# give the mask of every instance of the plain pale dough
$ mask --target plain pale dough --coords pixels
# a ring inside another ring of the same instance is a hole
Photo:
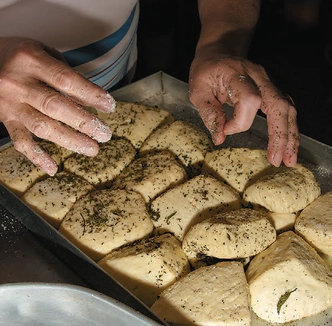
[[[120,173],[135,157],[136,151],[130,142],[125,139],[111,139],[109,142],[100,144],[100,149],[98,153],[95,157],[88,157],[84,155],[75,153],[64,162],[64,170],[79,175],[95,186],[102,188],[112,183],[113,179],[120,174]]]
[[[267,212],[267,217],[278,233],[284,232],[286,231],[293,230],[294,228],[295,222],[297,218],[298,214],[299,213],[281,213]]]
[[[40,181],[36,183],[22,196],[22,200],[32,209],[36,212],[53,226],[58,229],[64,217],[77,200],[84,195],[94,190],[94,187],[84,179],[76,175],[65,172],[60,172],[54,176]]]
[[[168,111],[161,109],[141,104],[122,101],[117,101],[115,112],[105,113],[98,111],[95,113],[110,126],[114,137],[122,137],[128,139],[133,145],[135,149],[139,149],[143,143],[154,130],[166,123],[171,123],[175,120]]]
[[[141,155],[157,150],[168,150],[177,156],[186,169],[189,176],[193,176],[200,173],[202,164],[205,156],[208,151],[212,150],[212,142],[205,132],[198,128],[194,125],[185,121],[177,120],[171,124],[163,126],[152,133],[143,144],[140,150]]]
[[[170,234],[164,234],[147,239],[142,240],[127,246],[124,246],[106,256],[98,263],[101,267],[141,300],[147,305],[151,306],[161,292],[177,280],[189,273],[190,267],[188,261],[181,248],[181,244],[175,237]]]
[[[174,326],[199,325],[250,326],[251,315],[250,312],[250,302],[248,286],[242,264],[238,262],[230,261],[232,262],[221,262],[214,265],[199,268],[193,271],[163,291],[157,301],[152,305],[151,310],[161,319]]]
[[[163,192],[181,183],[187,179],[186,171],[173,154],[168,151],[163,151],[152,154],[148,154],[135,160],[125,169],[122,172],[115,180],[112,186],[112,189],[124,189],[136,191],[141,194],[147,203]]]
[[[117,190],[113,191],[104,189],[92,192],[82,197],[78,200],[67,214],[60,226],[59,231],[62,234],[71,242],[93,259],[97,261],[113,250],[121,246],[143,238],[149,235],[153,229],[153,225],[147,211],[145,202],[141,195],[137,193],[124,190]]]
[[[262,177],[250,186],[244,191],[243,198],[245,202],[255,205],[259,205],[264,207],[268,210],[275,213],[293,213],[303,209],[320,195],[321,191],[320,186],[312,172],[307,168],[300,164],[298,164],[293,168],[283,167],[278,169],[276,173]]]
[[[182,247],[190,262],[195,265],[197,260],[201,257],[208,256],[224,259],[234,259],[250,257],[255,255],[262,251],[275,241],[276,237],[276,231],[263,213],[247,208],[221,213],[211,218],[205,220],[191,227],[187,234],[185,235],[182,243]]]
[[[251,307],[258,317],[273,323],[284,323],[299,319],[316,314],[332,306],[332,281],[330,269],[328,267],[314,249],[302,238],[290,230],[279,235],[276,241],[268,248],[253,258],[250,263],[246,272],[251,298]]]
[[[207,218],[222,212],[237,209],[241,207],[239,194],[226,184],[209,175],[205,175],[201,174],[167,191],[151,202],[149,213],[150,213],[156,232],[171,232],[181,241],[191,226],[202,221]]]
[[[318,251],[323,254],[328,256],[332,256],[332,192],[327,192],[319,197],[306,207],[300,214],[295,224],[295,232],[300,235],[310,244]]]
[[[253,205],[253,209],[260,211],[266,214],[267,218],[271,223],[278,233],[284,232],[287,231],[292,230],[294,229],[295,221],[299,214],[299,212],[295,213],[277,213],[271,212],[264,208],[264,207],[257,205]]]
[[[202,173],[209,173],[217,178],[222,180],[239,192],[242,193],[246,187],[247,187],[262,176],[272,172],[275,169],[267,160],[266,150],[243,148],[238,148],[228,147],[215,150],[206,154],[202,168]]]

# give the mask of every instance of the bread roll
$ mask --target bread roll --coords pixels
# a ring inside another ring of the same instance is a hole
[[[37,181],[48,176],[43,170],[36,166],[21,153],[16,150],[12,145],[0,152],[0,182],[19,197],[21,196]],[[62,162],[64,153],[61,147],[53,143],[43,140],[37,141],[38,145],[52,157],[58,165]]]
[[[278,169],[276,173],[262,177],[250,186],[244,191],[243,198],[245,202],[265,207],[268,210],[275,213],[293,213],[303,209],[321,194],[321,190],[319,184],[310,170],[298,163],[294,168],[283,167]]]
[[[208,173],[225,182],[239,192],[242,193],[246,187],[247,187],[262,176],[272,172],[274,168],[267,160],[266,150],[243,148],[237,148],[229,147],[215,150],[206,154],[202,168],[202,173]]]
[[[276,240],[276,231],[263,213],[250,209],[240,209],[222,213],[198,223],[190,228],[188,232],[184,237],[182,244],[183,249],[189,260],[192,264],[196,264],[196,261],[207,256],[225,259],[234,259],[250,257],[257,254],[266,248]]]
[[[113,250],[121,246],[143,238],[149,235],[153,229],[153,225],[146,209],[145,202],[141,195],[135,192],[129,192],[125,190],[119,190],[113,191],[104,189],[95,191],[88,194],[77,200],[72,209],[68,212],[59,228],[59,232],[62,234],[71,242],[93,259],[97,261]]]
[[[128,139],[136,149],[140,148],[142,144],[153,131],[164,124],[173,122],[175,120],[168,111],[154,107],[147,106],[147,105],[121,101],[117,101],[115,112],[107,113],[99,112],[101,111],[96,112],[99,117],[109,124],[113,134],[113,137],[121,137]]]
[[[250,301],[248,287],[242,264],[238,262],[231,261],[229,262],[221,262],[215,265],[200,268],[193,271],[163,291],[157,301],[152,305],[151,310],[161,319],[165,321],[170,325],[178,326],[191,325],[223,325],[228,326],[235,325],[250,326],[251,315],[250,314]]]
[[[254,312],[261,318],[272,323],[284,323],[304,318],[318,313],[332,306],[332,280],[330,270],[314,249],[302,238],[290,230],[279,235],[276,241],[268,248],[253,258],[250,263],[246,272],[251,298],[251,305]]]
[[[196,126],[190,123],[184,121],[178,120],[169,125],[166,125],[153,132],[143,144],[140,150],[141,155],[157,150],[168,150],[177,156],[178,158],[184,166],[190,177],[200,173],[202,164],[206,153],[212,149],[212,142],[205,132],[204,132]]]
[[[136,191],[141,194],[147,203],[158,195],[172,187],[177,185],[186,180],[187,176],[186,172],[181,164],[177,161],[175,156],[171,153],[167,151],[164,151],[146,155],[135,160],[125,169],[122,172],[115,180],[112,186],[112,189],[124,189]]]
[[[207,218],[221,212],[237,209],[241,208],[240,198],[237,192],[227,185],[213,177],[209,175],[203,175],[201,174],[167,191],[152,201],[149,210],[156,232],[171,232],[181,241],[191,226],[202,221]]]
[[[151,306],[161,292],[166,288],[177,280],[189,273],[190,267],[188,262],[181,248],[181,243],[173,236],[168,234],[161,235],[139,241],[130,245],[122,247],[112,252],[97,263],[101,266],[101,267],[141,300],[147,305]]]
[[[94,190],[94,187],[84,179],[76,175],[65,172],[60,172],[54,176],[40,181],[36,183],[23,195],[22,200],[33,210],[47,221],[53,226],[58,229],[64,217],[70,209],[79,198],[93,190]]]
[[[100,145],[99,153],[94,157],[88,157],[84,155],[76,153],[64,161],[64,170],[79,175],[95,186],[99,188],[108,186],[113,180],[135,157],[136,151],[130,142],[124,139],[111,139],[111,140]]]
[[[328,256],[332,256],[332,191],[324,194],[318,197],[301,212],[295,223],[295,229],[296,233],[300,235],[319,252],[324,254]]]

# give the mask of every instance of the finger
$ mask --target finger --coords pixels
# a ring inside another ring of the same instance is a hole
[[[288,118],[288,114],[284,111],[280,111],[278,108],[274,107],[269,109],[267,114],[268,136],[268,146],[267,151],[269,162],[274,165],[278,167],[282,161],[288,138],[288,124],[287,122]]]
[[[290,107],[288,118],[288,139],[285,152],[284,151],[283,159],[284,164],[289,167],[294,167],[297,163],[297,159],[298,149],[300,144],[299,137],[299,133],[297,125],[297,113],[295,108],[292,104]]]
[[[16,121],[12,121],[7,123],[6,122],[6,127],[15,148],[17,150],[27,157],[31,162],[40,168],[46,173],[51,176],[55,175],[58,169],[57,164],[54,159],[43,150],[33,139],[31,134],[23,125]]]
[[[19,105],[19,112],[18,118],[20,123],[29,131],[40,138],[48,140],[61,146],[69,150],[88,156],[94,156],[98,153],[99,147],[95,141],[84,134],[80,133],[56,120],[52,119],[48,117],[26,104]]]
[[[283,161],[286,166],[292,167],[296,165],[299,142],[299,135],[296,120],[296,110],[287,100],[279,99],[269,109],[265,109],[267,113],[268,133],[269,137],[268,144],[268,158],[272,165],[279,166]]]
[[[296,110],[293,103],[283,96],[274,84],[270,80],[262,67],[258,67],[258,69],[252,69],[250,73],[259,88],[263,99],[261,109],[266,115],[268,127],[268,158],[271,164],[279,167],[282,161],[287,166],[295,166],[297,159],[297,155],[299,144],[299,135],[296,120]]]
[[[26,53],[31,63],[28,65],[30,72],[35,78],[44,82],[59,91],[64,93],[87,106],[89,106],[105,112],[110,112],[115,110],[115,100],[110,94],[95,84],[94,84],[79,74],[62,61],[58,60],[52,56],[47,54],[47,52],[51,53],[53,51],[44,44],[42,49],[40,43],[28,43]]]
[[[226,137],[224,133],[224,126],[227,119],[221,103],[216,98],[211,91],[211,89],[209,86],[205,87],[198,87],[189,91],[191,101],[197,109],[204,124],[210,133],[213,141],[215,145],[219,145],[223,143]]]
[[[32,88],[31,88],[26,96],[26,103],[35,108],[47,116],[55,120],[58,120],[87,135],[99,142],[105,142],[111,139],[112,133],[109,126],[104,122],[91,113],[90,113],[77,104],[61,94],[46,86],[40,84]]]
[[[263,80],[260,87],[261,92],[263,99],[263,103],[261,109],[266,115],[268,130],[268,158],[270,163],[278,167],[282,162],[284,158],[284,154],[289,160],[289,155],[285,155],[289,141],[289,131],[290,133],[289,117],[290,103],[283,97],[275,86],[268,80]],[[296,124],[296,119],[291,123],[296,125],[291,127],[291,131],[294,135],[295,139],[298,135]],[[293,141],[293,146],[296,146],[297,143]]]
[[[233,115],[231,119],[225,124],[224,131],[226,135],[230,135],[248,130],[250,128],[261,105],[261,97],[257,86],[251,78],[246,74],[242,74],[234,73],[224,82],[229,94],[229,99],[234,108]]]

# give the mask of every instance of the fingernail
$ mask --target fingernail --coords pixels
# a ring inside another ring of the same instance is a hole
[[[106,123],[101,120],[97,118],[93,118],[91,122],[92,126],[92,138],[97,141],[100,142],[106,142],[110,140],[112,136],[112,132],[110,128]]]
[[[272,160],[271,164],[277,167],[279,167],[282,161],[283,153],[281,152],[275,152],[272,156]]]
[[[115,99],[111,96],[112,95],[108,93],[107,92],[106,97],[110,105],[110,112],[114,112],[116,107],[116,103]]]
[[[53,176],[57,173],[58,169],[58,167],[56,163],[51,159],[44,159],[40,166],[39,167],[46,173],[51,176]]]
[[[43,170],[48,174],[48,175],[53,176],[57,173],[58,167],[48,166]]]
[[[297,154],[293,153],[289,158],[288,161],[285,162],[285,165],[288,167],[295,167],[297,163]]]
[[[106,93],[105,96],[102,96],[98,98],[98,104],[103,106],[106,112],[114,112],[116,107],[116,102],[114,98],[112,97],[110,93]]]
[[[79,154],[85,155],[91,157],[93,157],[97,155],[99,150],[99,146],[97,144],[93,143],[92,144],[92,140],[87,140],[84,145],[80,144],[80,146],[76,145],[75,148],[72,148],[73,151]]]
[[[46,173],[51,176],[54,176],[57,172],[58,168],[57,164],[52,157],[51,157],[37,144],[32,148],[32,152],[38,155],[38,156],[34,162],[35,165],[37,166]]]

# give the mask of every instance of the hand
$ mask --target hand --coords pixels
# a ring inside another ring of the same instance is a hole
[[[220,54],[220,50],[216,47],[206,47],[197,51],[191,66],[189,81],[189,92],[190,100],[197,109],[204,123],[210,132],[213,140],[216,145],[222,144],[225,140],[226,136],[245,131],[250,128],[259,109],[266,115],[268,130],[268,146],[267,153],[269,162],[277,167],[283,161],[286,166],[292,167],[296,165],[299,142],[299,136],[296,119],[296,110],[293,104],[285,97],[279,91],[267,76],[264,68],[245,59]],[[233,117],[228,122],[222,106],[225,102],[234,107]]]
[[[94,115],[85,110],[84,106],[107,112],[114,110],[115,106],[115,101],[108,93],[81,76],[66,64],[58,51],[34,40],[22,38],[0,38],[0,119],[6,127],[16,149],[21,152],[34,163],[50,175],[54,175],[58,169],[54,160],[47,154],[41,150],[33,139],[33,135],[53,142],[70,150],[90,156],[96,155],[99,149],[97,142],[105,142],[111,138],[111,131],[108,126]]]

